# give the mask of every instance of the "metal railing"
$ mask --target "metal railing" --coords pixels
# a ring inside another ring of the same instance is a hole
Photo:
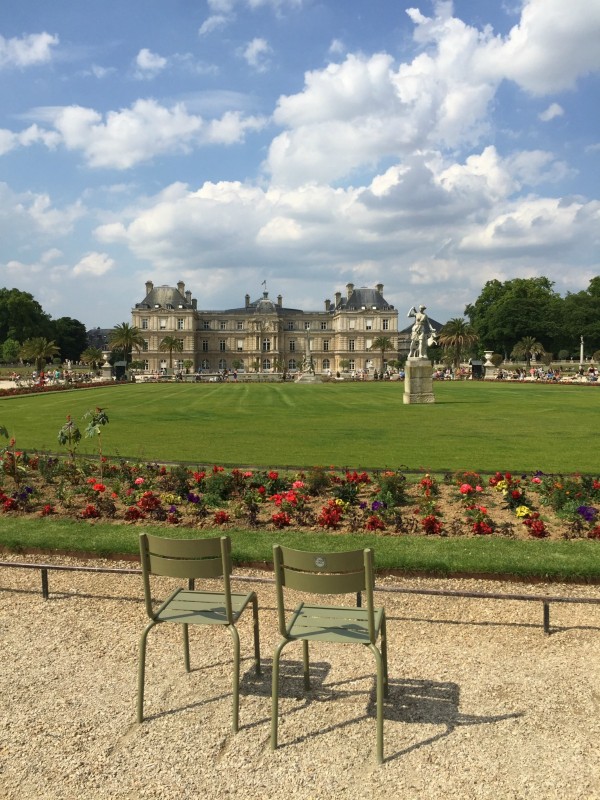
[[[520,593],[503,593],[438,589],[389,587],[375,586],[375,591],[384,593],[467,598],[541,603],[543,610],[543,627],[545,635],[550,633],[550,603],[569,604],[581,604],[600,605],[600,598],[591,598],[554,595],[535,595]],[[41,588],[43,599],[48,601],[50,592],[49,587],[49,571],[61,571],[114,574],[123,575],[143,575],[139,568],[119,568],[73,565],[4,561],[0,561],[0,567],[35,570],[39,570],[41,575]],[[235,580],[271,584],[275,583],[274,578],[265,578],[235,575]],[[193,581],[190,581],[190,588],[193,588]],[[357,604],[360,605],[360,600],[357,596]]]

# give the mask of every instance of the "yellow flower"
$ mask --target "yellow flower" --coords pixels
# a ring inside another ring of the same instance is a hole
[[[529,516],[531,512],[529,508],[525,505],[521,505],[516,508],[515,512],[517,517],[527,517]]]
[[[504,480],[500,480],[495,486],[496,491],[503,491],[507,490],[508,485],[506,481]]]

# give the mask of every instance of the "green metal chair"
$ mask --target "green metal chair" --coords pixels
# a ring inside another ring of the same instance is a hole
[[[368,648],[375,657],[377,672],[377,762],[383,762],[383,699],[388,693],[387,647],[385,609],[373,607],[373,551],[369,549],[346,552],[321,553],[300,551],[276,545],[273,547],[279,628],[282,638],[275,649],[273,659],[272,694],[271,749],[276,749],[278,741],[278,706],[280,657],[283,649],[289,642],[301,640],[303,644],[304,684],[306,690],[310,689],[309,666],[309,642],[327,641],[342,644],[360,644]],[[366,593],[366,607],[321,606],[300,602],[288,623],[285,618],[284,587],[308,593],[327,594]],[[375,644],[380,636],[381,650]]]
[[[188,625],[226,626],[232,636],[234,652],[232,726],[234,732],[238,731],[239,715],[240,640],[235,624],[248,604],[252,604],[254,627],[254,648],[256,673],[260,674],[258,603],[256,593],[240,594],[232,593],[230,588],[231,562],[231,542],[229,537],[198,539],[173,539],[144,534],[140,534],[140,548],[146,608],[150,621],[143,631],[140,642],[138,679],[137,720],[141,724],[143,717],[146,644],[149,631],[157,624],[168,622],[182,625],[185,670],[190,671]],[[150,581],[151,574],[189,580],[188,588],[178,588],[155,610],[153,610]],[[223,592],[197,591],[192,588],[194,579],[199,578],[223,578]]]

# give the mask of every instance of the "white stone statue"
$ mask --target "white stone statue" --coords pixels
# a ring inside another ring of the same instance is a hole
[[[427,355],[427,347],[436,343],[436,333],[425,313],[426,305],[420,305],[418,310],[413,306],[409,311],[407,316],[415,318],[411,333],[410,347],[408,357],[411,358],[425,358]]]

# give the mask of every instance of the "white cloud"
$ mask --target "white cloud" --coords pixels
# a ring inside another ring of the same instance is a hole
[[[115,261],[105,253],[93,252],[88,253],[74,266],[72,271],[75,276],[86,275],[98,277],[105,274],[115,266]]]
[[[328,49],[328,53],[334,56],[340,55],[344,53],[346,49],[342,41],[338,38],[334,38],[331,42]]]
[[[58,45],[59,37],[44,32],[37,34],[31,34],[18,38],[7,39],[0,35],[0,67],[27,67],[49,62],[53,56],[52,48]]]
[[[200,27],[198,32],[200,36],[204,36],[224,28],[233,20],[232,16],[221,14],[216,14],[207,18]]]
[[[265,72],[270,65],[269,56],[272,50],[266,40],[262,38],[255,38],[239,51],[250,67],[259,72]]]
[[[230,144],[242,141],[247,131],[259,130],[266,122],[260,117],[246,117],[238,112],[226,112],[220,118],[207,121],[200,116],[190,114],[182,102],[167,109],[152,99],[136,101],[130,108],[110,112],[104,117],[94,109],[77,106],[39,109],[35,112],[39,118],[52,123],[56,131],[44,133],[49,139],[43,143],[57,145],[57,139],[69,150],[82,152],[89,166],[97,168],[127,169],[160,155],[178,152],[190,152],[193,148],[208,144]]]
[[[547,122],[557,117],[564,115],[564,109],[557,103],[552,103],[542,112],[538,116],[541,121]]]
[[[143,48],[137,54],[135,62],[137,68],[135,74],[139,79],[149,79],[154,77],[167,67],[167,59],[157,54],[153,53],[148,48]]]
[[[490,108],[500,83],[508,78],[529,92],[541,93],[573,87],[578,76],[600,68],[600,3],[577,0],[567,5],[561,0],[528,0],[523,8],[520,22],[506,37],[496,36],[488,26],[481,31],[452,16],[452,3],[435,3],[435,16],[427,17],[416,8],[406,10],[414,25],[414,39],[420,51],[410,62],[396,64],[390,55],[382,53],[371,55],[349,54],[343,62],[305,73],[304,89],[296,94],[279,97],[273,120],[284,129],[273,140],[264,166],[274,182],[292,186],[307,181],[327,182],[346,178],[359,168],[370,167],[390,157],[403,157],[419,148],[463,149],[478,144],[490,130]],[[559,105],[554,103],[546,113],[558,114]]]
[[[571,0],[567,3],[562,0],[527,0],[524,5],[519,24],[513,28],[504,43],[496,40],[489,49],[497,70],[507,78],[511,79],[530,92],[541,95],[573,88],[578,78],[600,69],[600,4],[594,0]]]

